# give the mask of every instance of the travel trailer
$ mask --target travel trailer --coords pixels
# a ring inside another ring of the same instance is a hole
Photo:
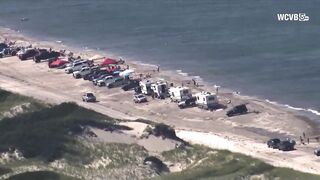
[[[151,89],[153,92],[155,97],[158,98],[163,99],[167,96],[168,92],[167,84],[164,82],[159,81],[161,82],[152,83],[151,85]]]
[[[140,84],[141,89],[141,93],[145,94],[146,95],[151,95],[152,93],[151,85],[154,83],[150,80],[146,80],[144,81],[140,81],[139,86]]]
[[[196,99],[196,105],[200,108],[205,109],[209,109],[211,110],[217,107],[218,105],[218,99],[216,95],[217,94],[213,94],[209,92],[200,92],[195,95]]]
[[[186,87],[174,87],[169,89],[169,93],[170,97],[173,102],[178,102],[186,100],[192,98],[192,93],[190,88]]]

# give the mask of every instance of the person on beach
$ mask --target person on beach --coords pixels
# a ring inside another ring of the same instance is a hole
[[[303,144],[303,139],[301,135],[300,138],[300,143]]]
[[[192,79],[194,86],[196,86],[196,80],[194,79]]]
[[[160,70],[160,67],[158,65],[157,67],[157,72],[161,71]]]
[[[127,65],[127,69],[129,69],[129,65]]]

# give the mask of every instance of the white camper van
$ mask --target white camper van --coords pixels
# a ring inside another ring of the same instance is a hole
[[[183,101],[188,99],[192,98],[192,93],[190,88],[186,87],[172,87],[174,88],[170,88],[169,91],[170,97],[172,101],[177,102]]]
[[[152,93],[151,85],[154,83],[150,80],[146,80],[144,81],[140,81],[139,84],[141,88],[141,93],[142,93],[146,95],[151,95]]]
[[[164,82],[158,81],[160,82],[152,83],[151,85],[151,89],[153,92],[155,97],[158,98],[164,99],[167,95],[168,91],[167,84]]]
[[[208,109],[213,109],[217,107],[219,102],[218,103],[218,99],[216,95],[217,94],[213,94],[209,92],[200,92],[195,95],[196,99],[196,104],[199,108]]]

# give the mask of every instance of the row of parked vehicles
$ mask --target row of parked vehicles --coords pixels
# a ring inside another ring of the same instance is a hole
[[[219,107],[219,102],[216,94],[208,92],[200,92],[193,95],[191,89],[188,87],[171,87],[169,88],[167,83],[162,81],[154,81],[148,80],[142,81],[129,79],[129,75],[134,71],[128,70],[122,71],[115,60],[107,58],[99,65],[94,65],[92,61],[79,59],[75,59],[74,61],[70,62],[59,59],[57,58],[64,54],[51,50],[28,47],[26,48],[20,48],[15,50],[13,54],[18,56],[20,60],[25,60],[32,59],[37,63],[47,60],[50,68],[58,67],[63,65],[65,73],[74,75],[72,76],[77,79],[82,78],[86,80],[92,81],[93,85],[101,87],[105,86],[109,88],[119,87],[121,86],[123,90],[127,91],[131,89],[135,89],[135,94],[133,98],[134,102],[138,103],[147,102],[146,96],[151,96],[160,99],[170,98],[172,102],[177,102],[179,108],[195,107],[196,106],[203,109],[212,110]],[[247,109],[245,105],[239,105],[228,111],[227,113],[228,117],[247,113]],[[7,44],[0,44],[0,48],[9,51]]]
[[[136,103],[140,103],[147,102],[147,96],[151,96],[155,98],[161,99],[170,98],[172,102],[177,102],[179,108],[183,109],[189,107],[197,107],[208,110],[212,110],[220,107],[217,95],[215,93],[205,92],[200,92],[193,95],[191,89],[188,87],[169,87],[167,83],[162,81],[143,80],[143,81],[131,79],[130,80],[129,75],[134,71],[127,69],[129,70],[121,70],[117,64],[107,64],[107,67],[104,61],[98,66],[87,60],[83,60],[79,59],[72,62],[65,67],[65,73],[70,74],[72,73],[74,78],[82,78],[86,80],[92,81],[93,85],[101,87],[105,86],[105,87],[109,88],[120,87],[126,91],[132,89],[136,90],[132,100]],[[229,117],[233,116],[247,113],[246,105],[242,104],[234,107],[226,113]]]
[[[24,48],[26,49],[21,49],[17,54],[20,60],[25,60],[32,59],[35,61],[33,62],[39,63],[44,60],[55,59],[62,55],[60,54],[62,53],[54,51],[45,49],[31,48]]]
[[[284,140],[280,140],[279,138],[274,138],[267,141],[267,146],[270,148],[276,149],[284,151],[290,151],[294,150],[294,145],[295,147],[296,143],[294,140],[288,138]]]
[[[289,138],[282,140],[278,138],[273,138],[269,140],[268,139],[267,144],[268,148],[277,149],[283,151],[291,151],[295,150],[295,148],[296,142],[293,140]],[[314,150],[314,154],[317,156],[320,156],[320,148],[318,148]]]
[[[21,50],[21,47],[18,47],[6,44],[7,43],[0,43],[0,58],[8,57],[13,56],[14,56],[18,53],[17,52]]]
[[[60,52],[53,51],[45,49],[41,49],[29,47],[22,47],[18,46],[10,45],[6,43],[0,43],[0,58],[8,57],[13,56],[19,56],[17,57],[21,60],[25,60],[32,59],[37,63],[41,62],[43,60],[48,60],[53,58],[57,58],[62,55],[61,54]]]
[[[147,102],[146,96],[151,96],[160,99],[170,98],[172,102],[177,102],[179,108],[195,107],[196,106],[203,109],[212,110],[219,107],[219,102],[216,94],[208,92],[200,92],[193,95],[191,89],[188,87],[171,87],[169,88],[167,83],[162,81],[154,81],[148,80],[142,81],[129,79],[129,75],[134,71],[128,70],[122,71],[115,60],[107,58],[98,66],[93,64],[93,61],[79,59],[75,59],[73,62],[64,61],[57,58],[64,54],[51,50],[28,47],[26,48],[20,47],[22,48],[11,47],[3,43],[0,46],[0,50],[6,54],[17,55],[20,60],[25,60],[32,59],[37,63],[47,60],[50,68],[57,67],[63,65],[65,73],[70,74],[72,73],[73,77],[77,79],[82,78],[86,80],[92,81],[93,84],[100,87],[105,86],[109,88],[117,87],[121,86],[124,91],[135,89],[135,94],[133,98],[134,102],[138,103]],[[231,116],[248,113],[245,105],[239,105],[228,111],[227,116]]]

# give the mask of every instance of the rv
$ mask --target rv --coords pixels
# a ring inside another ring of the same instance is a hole
[[[184,101],[188,99],[192,98],[192,93],[190,88],[186,87],[174,87],[169,89],[169,93],[170,97],[173,102],[177,102]]]
[[[153,92],[155,97],[158,98],[163,99],[167,96],[168,92],[167,84],[164,82],[155,82],[157,83],[152,83],[151,85],[151,89]]]
[[[151,95],[152,93],[151,84],[152,86],[153,82],[149,80],[145,80],[147,81],[140,81],[139,86],[140,84],[141,89],[141,93],[145,94],[146,95]]]
[[[211,110],[217,107],[218,105],[218,99],[216,95],[217,94],[213,94],[209,92],[200,92],[195,95],[196,99],[196,105],[200,108],[205,109],[209,109]]]

